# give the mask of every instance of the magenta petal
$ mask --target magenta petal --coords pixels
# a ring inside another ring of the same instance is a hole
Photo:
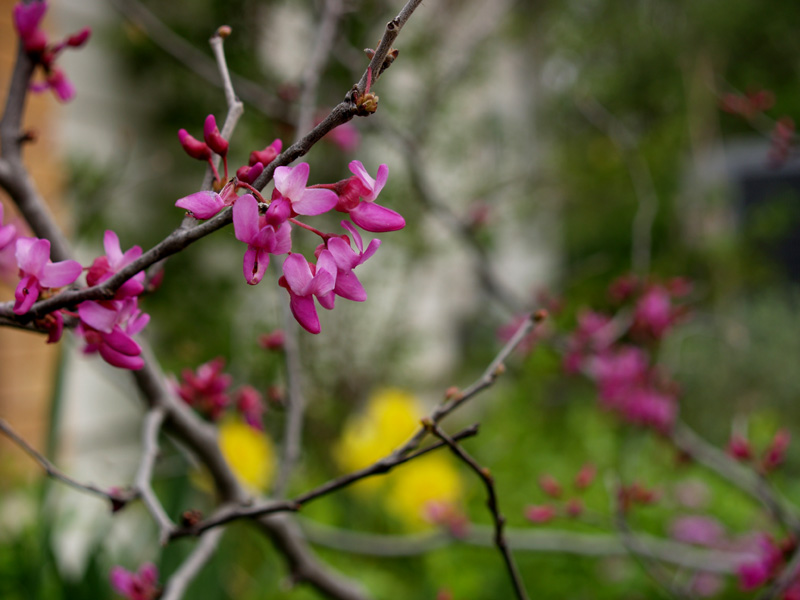
[[[41,270],[49,260],[50,254],[50,244],[49,240],[36,238],[26,238],[17,238],[15,250],[15,255],[19,268],[26,273],[38,276]]]
[[[104,234],[104,240],[103,242],[106,255],[108,257],[110,265],[118,265],[121,261],[123,257],[118,236],[113,230],[106,230]]]
[[[401,229],[405,226],[405,221],[403,217],[393,210],[384,207],[371,202],[361,202],[358,206],[350,211],[350,216],[354,223],[366,231],[375,232],[384,232],[395,231]]]
[[[141,354],[141,347],[126,333],[119,327],[115,327],[112,331],[113,332],[103,335],[103,342],[118,352],[131,356],[137,356]]]
[[[275,188],[285,197],[289,198],[293,203],[302,197],[310,172],[310,167],[308,163],[301,163],[294,167],[277,167],[274,172],[273,178],[275,183]]]
[[[368,246],[366,251],[364,251],[359,260],[359,264],[362,264],[372,256],[374,255],[377,250],[380,246],[381,240],[377,239],[373,239]]]
[[[295,294],[290,294],[290,308],[295,318],[302,327],[313,334],[318,334],[321,329],[318,317],[312,296],[299,296]]]
[[[14,313],[19,315],[27,313],[38,298],[40,293],[40,288],[38,282],[34,276],[27,276],[22,278],[15,290],[15,304],[13,310]]]
[[[302,215],[317,215],[322,214],[331,210],[335,207],[339,199],[336,193],[330,190],[320,189],[306,189],[299,199],[292,202],[292,207],[295,212]]]
[[[365,290],[355,274],[351,271],[346,273],[339,273],[337,277],[334,292],[341,297],[354,301],[361,302],[367,300],[367,294]]]
[[[243,258],[243,275],[247,283],[253,285],[258,282],[253,282],[253,277],[256,270],[256,262],[258,253],[258,249],[253,246],[248,246]]]
[[[16,235],[16,230],[15,226],[10,224],[4,226],[0,225],[0,250],[9,245],[14,239]],[[2,223],[2,213],[0,213],[0,223]]]
[[[110,582],[115,591],[124,596],[129,596],[133,586],[133,574],[121,567],[115,565],[110,572]]]
[[[138,279],[130,279],[121,285],[118,289],[115,296],[117,298],[122,298],[136,296],[140,295],[144,290],[144,285]]]
[[[349,221],[343,220],[340,225],[344,228],[350,233],[352,240],[359,252],[363,252],[363,243],[361,235],[358,231]]]
[[[250,243],[255,239],[259,232],[259,221],[258,204],[255,198],[251,194],[247,194],[240,197],[233,206],[233,215],[234,231],[236,239],[245,243]]]
[[[42,269],[39,279],[43,287],[53,288],[65,286],[71,284],[80,276],[82,269],[81,264],[74,260],[67,260],[58,262],[46,264]]]
[[[379,167],[376,178],[376,181],[372,193],[371,197],[365,199],[369,200],[374,200],[379,194],[385,185],[388,179],[388,166],[385,164],[381,164]]]
[[[30,36],[38,27],[48,7],[45,2],[34,1],[26,5],[19,2],[13,7],[13,17],[17,30],[22,38]]]
[[[118,352],[106,344],[102,344],[99,348],[99,352],[102,358],[110,365],[120,368],[132,370],[139,370],[144,367],[144,360],[139,356],[131,356]]]
[[[339,270],[349,271],[359,263],[358,256],[347,243],[341,237],[329,238],[327,247],[333,257],[336,264]]]
[[[146,313],[139,312],[139,314],[132,318],[128,320],[126,327],[126,333],[129,335],[135,335],[141,331],[148,324],[150,319],[150,315]]]
[[[149,586],[153,586],[157,583],[158,577],[158,571],[156,566],[152,563],[145,563],[139,567],[138,572],[144,583],[148,584]]]
[[[111,332],[117,320],[118,312],[115,310],[107,308],[94,301],[85,301],[78,305],[78,311],[80,319],[89,326],[99,331],[107,333]]]
[[[313,278],[310,267],[306,259],[301,254],[290,254],[285,260],[283,266],[283,273],[290,290],[300,296],[305,296],[309,294],[309,288]]]
[[[352,173],[361,180],[362,183],[371,190],[375,183],[371,176],[370,176],[361,162],[357,160],[354,160],[349,163],[349,168]]]
[[[191,213],[196,219],[208,219],[216,215],[225,205],[221,197],[217,193],[208,190],[195,193],[180,199],[174,205]]]
[[[275,244],[271,252],[273,254],[284,254],[291,251],[292,244],[291,235],[291,227],[287,224],[283,224],[278,229],[276,233]]]

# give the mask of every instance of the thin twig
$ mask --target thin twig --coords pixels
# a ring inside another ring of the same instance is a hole
[[[493,478],[488,469],[481,466],[458,443],[435,424],[429,421],[423,424],[437,437],[446,443],[452,452],[475,472],[484,484],[487,494],[487,506],[494,523],[494,542],[502,556],[516,595],[519,600],[527,600],[528,596],[523,582],[504,534],[505,518],[500,512]]]
[[[89,493],[103,498],[117,505],[123,505],[136,497],[136,493],[123,493],[100,488],[92,484],[84,484],[69,476],[64,473],[45,457],[31,446],[26,440],[16,433],[7,421],[0,419],[0,431],[21,448],[43,468],[48,476],[69,486],[80,491]]]
[[[188,586],[216,551],[224,530],[220,528],[209,532],[202,536],[194,549],[180,567],[170,577],[161,596],[161,600],[181,600]]]
[[[166,513],[161,503],[153,490],[151,482],[154,465],[159,453],[158,438],[160,430],[165,418],[165,409],[160,406],[153,406],[144,417],[142,428],[142,453],[139,467],[135,479],[135,489],[139,492],[144,503],[159,528],[159,541],[162,546],[168,542],[170,533],[175,526]]]

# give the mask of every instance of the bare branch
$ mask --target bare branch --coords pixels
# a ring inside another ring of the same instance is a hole
[[[488,469],[481,466],[452,438],[445,433],[442,429],[429,421],[424,423],[434,435],[446,443],[452,452],[475,472],[484,484],[487,492],[487,506],[494,523],[494,542],[502,556],[516,595],[519,600],[527,600],[528,596],[523,582],[504,534],[505,518],[500,512],[493,478]]]
[[[224,532],[223,528],[208,532],[202,536],[194,549],[177,571],[170,577],[161,596],[161,600],[181,600],[188,586],[216,551],[220,540]]]
[[[165,410],[160,406],[153,406],[145,416],[142,428],[142,453],[140,465],[135,478],[135,488],[139,493],[145,505],[159,528],[159,541],[162,546],[168,542],[170,533],[174,526],[155,493],[151,484],[153,468],[159,452],[158,437],[162,424],[165,418]]]
[[[92,494],[103,498],[109,501],[114,505],[123,505],[136,497],[136,493],[125,493],[112,490],[106,490],[91,484],[85,484],[78,481],[62,472],[18,434],[14,430],[6,420],[0,418],[0,431],[16,444],[40,465],[50,477],[80,491]]]

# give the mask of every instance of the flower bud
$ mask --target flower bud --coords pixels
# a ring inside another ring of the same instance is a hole
[[[192,136],[184,129],[180,129],[178,133],[179,141],[185,152],[191,157],[200,160],[208,160],[212,156],[211,151],[207,144],[196,139]]]
[[[209,148],[215,153],[221,156],[225,156],[227,154],[229,145],[227,140],[222,136],[217,126],[214,115],[210,114],[206,118],[204,126],[204,139]]]

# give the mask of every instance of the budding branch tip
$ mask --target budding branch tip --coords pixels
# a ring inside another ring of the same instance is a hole
[[[540,323],[549,317],[549,312],[545,309],[538,309],[533,315],[533,319],[535,323]]]
[[[217,30],[214,35],[223,39],[224,39],[230,36],[232,32],[232,28],[227,25],[221,25]]]

